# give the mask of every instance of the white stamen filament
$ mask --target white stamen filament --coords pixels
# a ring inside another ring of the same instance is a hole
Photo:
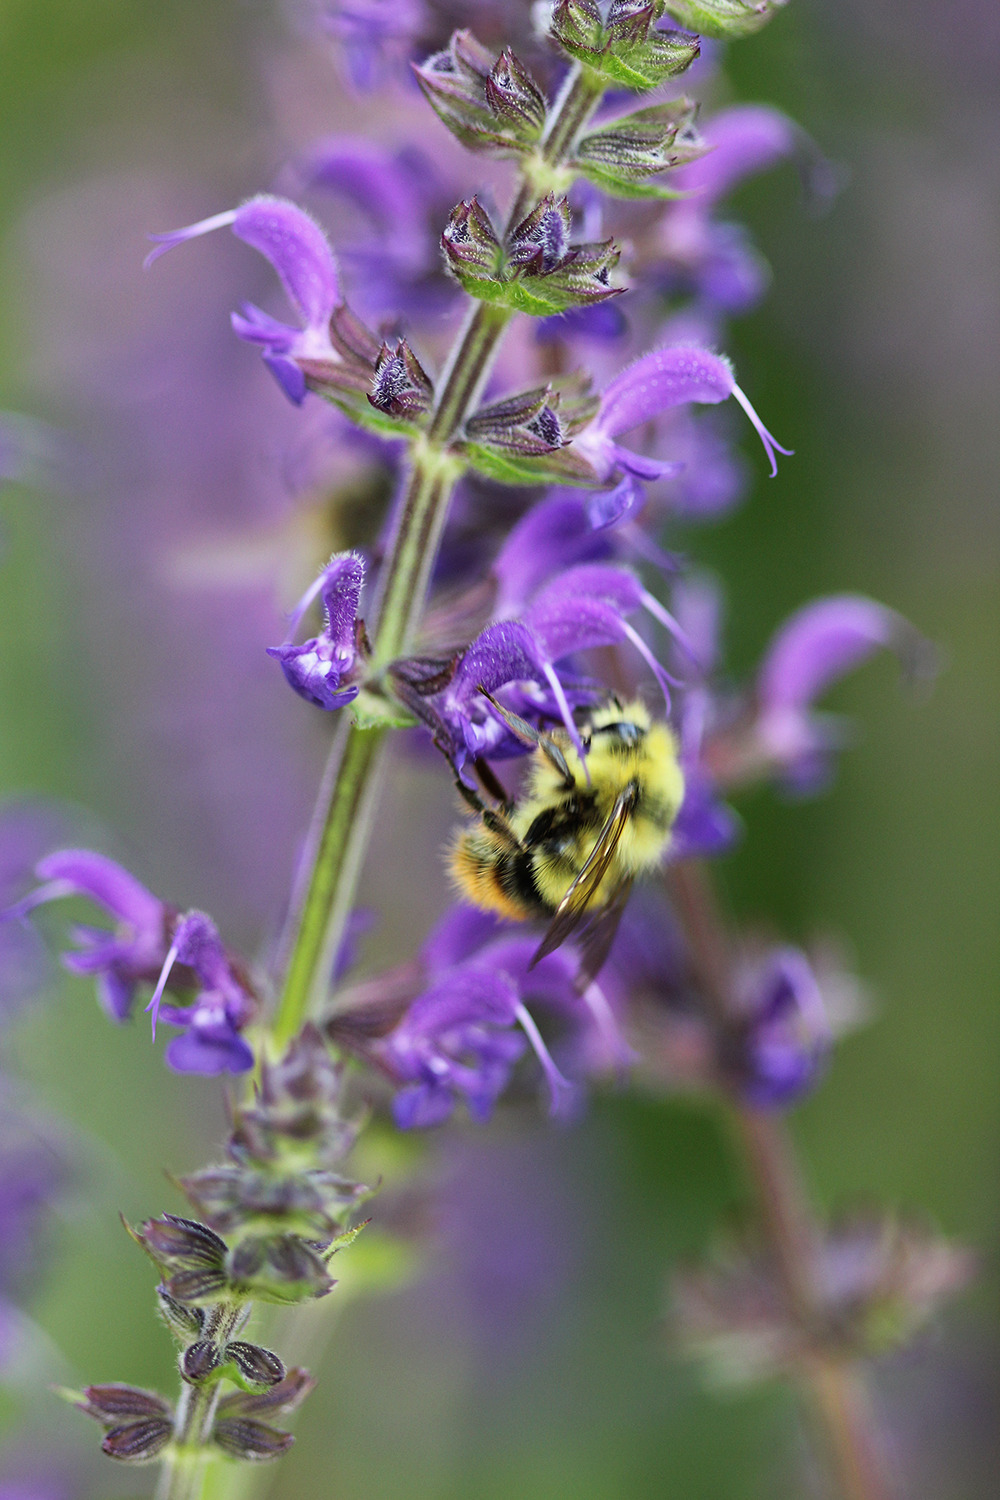
[[[734,383],[732,393],[743,408],[761,439],[771,465],[771,472],[770,477],[775,477],[777,473],[777,465],[775,455],[775,451],[786,456],[793,456],[795,450],[789,450],[780,445],[764,425],[750,402],[739,386]]]
[[[515,1009],[516,1016],[543,1068],[550,1090],[550,1114],[555,1115],[560,1112],[560,1094],[571,1095],[574,1087],[561,1073],[555,1064],[533,1019],[523,1004],[519,1002]]]
[[[168,979],[178,955],[178,945],[175,941],[170,947],[151,999],[146,1008],[146,1012],[152,1011],[152,1037],[155,1042],[157,1020],[160,1002]]]
[[[147,238],[159,242],[143,261],[143,268],[148,269],[151,264],[163,254],[177,245],[220,228],[229,226],[234,222],[237,210],[228,210],[220,213],[180,229],[162,234],[151,234]]]

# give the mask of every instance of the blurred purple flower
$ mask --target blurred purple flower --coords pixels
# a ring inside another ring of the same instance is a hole
[[[606,387],[597,416],[575,439],[575,446],[586,456],[602,479],[610,479],[618,469],[648,481],[677,473],[676,466],[641,455],[619,445],[615,439],[671,409],[692,402],[715,404],[733,396],[745,410],[761,439],[770,462],[772,478],[777,471],[775,452],[790,454],[769,433],[735,380],[729,360],[697,346],[680,344],[653,350],[629,365]]]
[[[278,660],[287,680],[294,690],[307,701],[327,710],[339,708],[354,700],[360,690],[357,684],[345,683],[361,659],[358,605],[365,578],[364,558],[354,551],[335,555],[299,601],[290,618],[289,638],[280,646],[267,648],[267,654]],[[291,639],[307,609],[317,596],[321,598],[327,618],[322,634],[299,645],[292,644]]]
[[[819,1078],[831,1045],[831,1030],[819,986],[806,956],[797,949],[786,947],[773,950],[753,972],[742,977],[743,1024],[737,1085],[747,1102],[758,1108],[784,1108],[810,1090]]]
[[[74,973],[95,975],[100,1002],[108,1015],[119,1022],[129,1016],[138,982],[154,982],[167,949],[167,928],[173,912],[122,867],[105,856],[86,849],[59,850],[38,862],[35,873],[43,883],[11,909],[11,914],[23,915],[48,901],[80,896],[93,901],[115,920],[114,931],[76,925],[71,933],[79,947],[62,955],[63,964]]]
[[[426,13],[422,0],[321,0],[319,7],[319,26],[342,46],[350,80],[360,92],[371,91],[383,82],[391,67],[405,57],[425,23]]]
[[[32,880],[34,866],[46,848],[58,843],[66,834],[65,820],[56,809],[43,803],[12,802],[0,809],[0,1019],[43,987],[48,971],[49,962],[45,947],[32,926],[20,919],[19,899]]]
[[[103,1009],[117,1022],[129,1018],[138,983],[156,985],[148,1008],[156,1014],[185,1029],[185,1035],[174,1039],[167,1050],[167,1062],[177,1071],[213,1074],[222,1071],[244,1071],[253,1065],[253,1054],[238,1033],[256,1009],[252,989],[225,950],[211,919],[195,911],[179,918],[176,909],[163,903],[122,867],[105,856],[88,850],[61,850],[46,857],[35,867],[42,884],[10,909],[8,915],[20,917],[48,901],[76,897],[90,899],[115,920],[114,931],[78,925],[71,932],[79,947],[63,954],[63,963],[74,973],[94,975]],[[161,997],[175,967],[174,988],[197,987],[195,1001],[188,1005],[161,1006]]]
[[[669,282],[680,283],[680,288],[692,291],[699,300],[730,314],[746,312],[761,298],[769,279],[769,269],[741,225],[717,222],[713,216],[720,200],[746,177],[764,171],[792,153],[801,135],[792,121],[775,109],[756,105],[739,105],[712,118],[701,129],[712,150],[674,173],[675,185],[692,195],[670,203],[661,220],[659,239],[666,262],[654,268],[661,281],[666,268]]]
[[[392,150],[361,137],[342,135],[319,141],[297,164],[290,179],[297,189],[333,193],[364,217],[359,236],[346,240],[338,228],[338,256],[354,272],[352,301],[371,319],[408,317],[437,319],[460,294],[456,283],[445,274],[440,252],[440,226],[463,187],[463,180],[451,181],[439,165],[414,143]]]
[[[816,600],[802,608],[780,627],[769,646],[757,675],[757,715],[754,730],[760,753],[775,765],[790,788],[805,794],[820,787],[828,777],[831,754],[842,737],[837,721],[814,712],[811,705],[837,680],[884,647],[894,650],[912,676],[933,672],[934,652],[916,630],[900,614],[862,595],[840,595]]]
[[[340,364],[342,357],[330,341],[330,319],[336,308],[343,305],[335,262],[324,232],[312,218],[289,200],[269,195],[258,195],[234,210],[225,211],[178,230],[148,237],[161,242],[144,260],[147,267],[170,248],[225,226],[269,260],[277,273],[288,298],[302,320],[303,328],[282,323],[252,304],[244,303],[242,313],[232,313],[232,326],[239,337],[261,346],[264,361],[289,399],[297,404],[303,401],[307,386],[296,359],[327,360]]]

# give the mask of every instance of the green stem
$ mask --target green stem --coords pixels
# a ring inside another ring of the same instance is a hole
[[[221,1381],[204,1384],[184,1384],[177,1408],[173,1440],[162,1462],[154,1500],[202,1500],[207,1470],[215,1456],[209,1446],[216,1412],[221,1393]],[[202,1337],[224,1346],[244,1322],[245,1305],[223,1303],[211,1308]]]
[[[866,1396],[862,1372],[857,1364],[823,1348],[821,1333],[826,1316],[820,1264],[821,1234],[801,1175],[787,1128],[782,1117],[748,1107],[730,1088],[724,1088],[730,1114],[754,1190],[760,1223],[783,1293],[788,1314],[809,1351],[796,1368],[797,1384],[816,1421],[841,1500],[895,1500],[896,1490],[889,1477]],[[673,867],[668,878],[669,891],[687,940],[688,950],[700,993],[720,1034],[730,1027],[734,1013],[731,973],[731,946],[712,885],[704,868],[690,861]]]
[[[568,155],[580,131],[586,123],[606,89],[606,83],[577,61],[567,75],[557,99],[542,142],[541,155],[548,165],[557,165]]]

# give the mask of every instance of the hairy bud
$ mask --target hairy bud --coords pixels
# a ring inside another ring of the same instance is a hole
[[[614,0],[604,21],[596,0],[558,0],[553,13],[549,34],[562,49],[612,84],[638,91],[648,91],[664,81],[685,71],[700,53],[699,38],[681,32],[657,30],[654,25],[666,8],[662,0]]]
[[[559,398],[550,385],[510,397],[482,408],[466,421],[465,431],[470,440],[523,455],[535,455],[549,453],[563,446],[568,441],[556,410]]]
[[[87,1387],[82,1393],[62,1392],[82,1410],[103,1425],[106,1430],[102,1448],[106,1455],[121,1461],[135,1463],[151,1462],[157,1457],[170,1439],[173,1429],[173,1418],[171,1406],[157,1393],[123,1384],[112,1383]]]
[[[682,98],[635,112],[608,124],[579,140],[571,166],[605,191],[619,197],[667,197],[673,195],[671,190],[645,181],[648,177],[685,164],[705,154],[710,149],[694,127],[698,106]]]
[[[468,30],[454,32],[448,47],[413,68],[422,91],[442,122],[469,149],[501,157],[518,156],[531,149],[541,135],[546,115],[546,101],[543,93],[519,59],[507,48],[497,60]]]
[[[393,348],[387,343],[382,344],[376,362],[374,378],[368,396],[371,405],[377,409],[408,420],[415,420],[428,410],[433,400],[433,385],[406,341],[402,338]]]

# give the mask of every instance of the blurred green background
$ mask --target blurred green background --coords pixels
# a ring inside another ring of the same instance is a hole
[[[870,1200],[917,1209],[980,1253],[980,1278],[937,1330],[878,1372],[877,1394],[914,1497],[986,1496],[995,1484],[998,979],[998,826],[1000,243],[999,25],[994,7],[965,0],[951,15],[928,3],[795,0],[773,26],[732,50],[726,67],[735,97],[779,103],[844,167],[845,189],[827,218],[806,216],[790,169],[744,187],[737,203],[776,273],[770,298],[734,331],[730,349],[770,427],[797,452],[733,517],[683,541],[727,580],[731,663],[749,668],[780,618],[815,592],[858,589],[897,607],[941,646],[946,668],[926,701],[897,690],[893,665],[879,661],[838,688],[833,706],[855,718],[860,733],[827,797],[799,807],[764,792],[742,803],[749,837],[721,872],[733,913],[798,940],[841,938],[873,995],[874,1022],[843,1043],[827,1082],[792,1121],[820,1205]],[[745,1192],[719,1121],[696,1105],[607,1096],[569,1133],[516,1111],[483,1132],[459,1128],[421,1161],[443,1204],[409,1280],[379,1295],[348,1297],[363,1260],[329,1301],[340,1323],[291,1456],[271,1475],[274,1496],[576,1500],[741,1500],[808,1493],[791,1401],[781,1390],[715,1397],[668,1350],[661,1323],[668,1262],[702,1249]],[[225,205],[269,182],[288,147],[342,108],[335,73],[307,52],[271,8],[242,1],[2,0],[0,25],[0,406],[44,416],[100,452],[102,370],[71,351],[61,371],[61,315],[77,345],[88,308],[117,305],[89,242],[77,244],[67,226],[104,211],[125,265],[141,259],[144,233]],[[0,497],[0,793],[64,797],[160,890],[228,918],[230,937],[253,945],[274,919],[275,885],[257,910],[232,895],[244,872],[223,829],[202,828],[208,857],[167,847],[193,768],[159,744],[148,781],[145,737],[159,733],[142,700],[180,695],[197,646],[129,668],[130,642],[162,628],[103,552],[111,511],[98,474],[74,492],[10,487]],[[180,1205],[160,1174],[200,1164],[223,1130],[215,1086],[167,1074],[142,1025],[111,1032],[84,985],[67,979],[7,1039],[8,1062],[58,1121],[78,1173],[31,1308],[46,1336],[4,1408],[12,1437],[29,1422],[46,1429],[96,1494],[147,1494],[146,1476],[92,1460],[96,1434],[45,1391],[46,1382],[121,1379],[169,1387],[172,1350],[151,1315],[151,1274],[116,1222]],[[435,767],[400,771],[378,835],[367,895],[378,904],[414,893],[396,940],[405,950],[445,898],[426,864],[451,803]],[[304,814],[321,738],[292,745],[304,722],[281,700],[288,721],[247,786]],[[136,274],[122,284],[116,336],[147,319],[158,291]],[[223,285],[190,313],[224,325],[232,297]],[[400,1149],[387,1138],[376,1151],[390,1185]],[[260,862],[287,869],[290,848],[266,848]]]

